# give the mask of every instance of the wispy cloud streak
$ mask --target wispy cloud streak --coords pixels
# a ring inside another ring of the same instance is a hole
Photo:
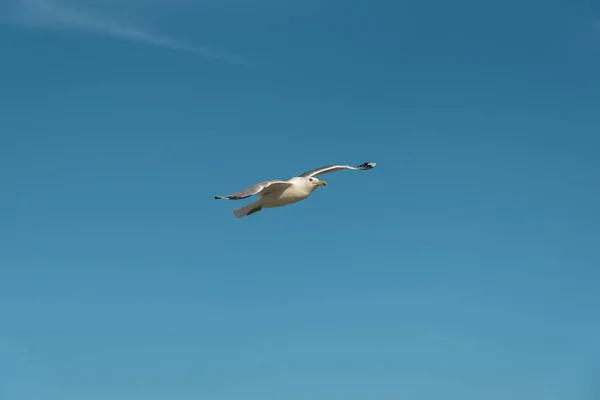
[[[19,0],[19,9],[14,21],[23,26],[54,29],[71,29],[111,36],[188,53],[194,54],[228,63],[248,65],[247,60],[242,57],[234,55],[205,46],[190,43],[164,35],[128,25],[117,23],[93,14],[81,12],[48,0]]]

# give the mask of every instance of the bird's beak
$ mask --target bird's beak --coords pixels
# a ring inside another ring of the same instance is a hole
[[[315,185],[320,186],[327,186],[327,182],[323,181],[319,181],[315,183],[317,184]]]

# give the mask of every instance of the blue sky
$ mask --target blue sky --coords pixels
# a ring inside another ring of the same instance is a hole
[[[238,400],[395,400],[400,398],[426,400],[592,400],[600,393],[600,212],[600,94],[600,3],[591,1],[349,1],[33,0],[4,0],[0,6],[0,398],[10,400]],[[230,212],[243,202],[214,201],[212,195],[231,193],[263,179],[284,179],[325,164],[371,161],[379,163],[372,172],[338,172],[307,201],[238,220]]]

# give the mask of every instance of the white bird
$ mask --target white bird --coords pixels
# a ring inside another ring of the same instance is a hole
[[[238,200],[247,198],[258,193],[260,199],[249,205],[234,210],[233,213],[237,218],[241,218],[257,212],[265,208],[271,208],[289,205],[305,199],[310,196],[315,189],[320,186],[327,186],[326,182],[318,179],[317,176],[342,170],[368,170],[374,168],[376,164],[375,162],[367,162],[358,166],[340,165],[330,165],[306,172],[297,177],[294,177],[284,181],[278,180],[272,180],[260,182],[244,190],[225,196],[214,196],[215,199],[219,199]]]

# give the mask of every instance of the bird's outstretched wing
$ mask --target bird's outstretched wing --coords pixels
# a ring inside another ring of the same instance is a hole
[[[271,181],[266,181],[260,182],[248,188],[232,194],[225,196],[214,196],[215,200],[216,199],[241,200],[256,194],[263,195],[272,191],[288,187],[293,184],[287,181],[269,180]]]
[[[376,164],[375,162],[367,162],[357,166],[341,165],[330,165],[326,166],[303,173],[300,177],[313,177],[342,170],[350,169],[351,170],[368,170],[374,168]]]

